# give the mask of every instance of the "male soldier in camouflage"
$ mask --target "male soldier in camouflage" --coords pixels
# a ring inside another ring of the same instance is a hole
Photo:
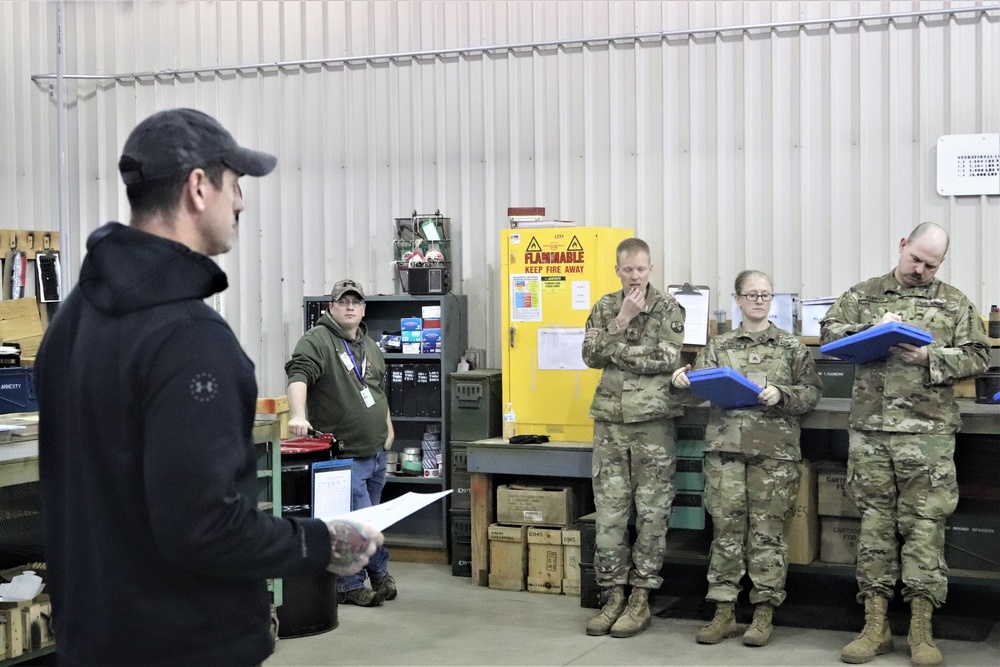
[[[649,246],[643,241],[632,237],[617,246],[615,271],[621,281],[622,290],[603,296],[595,305],[587,321],[582,357],[589,367],[603,369],[590,412],[594,422],[593,485],[597,513],[595,566],[598,585],[604,588],[606,603],[599,614],[587,622],[587,634],[632,637],[650,626],[648,593],[663,583],[659,573],[663,563],[667,520],[674,497],[675,447],[676,430],[673,418],[683,413],[683,407],[669,393],[670,374],[678,366],[684,330],[684,311],[674,298],[648,285],[651,270]],[[634,508],[637,533],[635,545],[628,544],[627,523]],[[624,585],[633,586],[626,606]]]
[[[710,551],[707,600],[717,603],[714,619],[697,633],[698,643],[715,644],[737,633],[734,610],[743,574],[748,571],[753,585],[749,598],[755,606],[753,621],[741,639],[746,646],[765,646],[771,638],[773,610],[784,601],[787,570],[787,548],[784,538],[784,521],[793,513],[799,480],[799,417],[817,405],[823,388],[810,353],[797,337],[780,329],[768,320],[773,293],[770,277],[758,271],[743,271],[736,277],[735,288],[742,319],[739,329],[712,338],[695,360],[695,369],[730,367],[764,389],[757,396],[758,405],[729,409],[712,404],[706,432],[705,477],[705,505],[713,520],[714,536]],[[688,366],[674,372],[672,385],[681,389],[689,389]],[[689,393],[691,403],[700,403],[702,399]]]
[[[946,518],[955,510],[958,494],[953,454],[960,417],[953,390],[954,381],[984,372],[989,364],[989,343],[981,317],[969,299],[957,289],[934,278],[948,248],[948,235],[939,225],[924,222],[900,243],[900,260],[893,272],[858,284],[840,296],[821,323],[821,340],[824,344],[886,322],[907,322],[931,332],[934,341],[924,348],[905,344],[892,348],[888,358],[857,366],[851,405],[848,490],[862,516],[857,563],[858,601],[865,605],[865,629],[841,651],[843,662],[862,663],[894,649],[885,611],[901,573],[904,599],[912,606],[908,640],[913,666],[939,665],[943,659],[933,640],[930,620],[933,609],[946,602],[947,570],[943,555]],[[897,530],[902,537],[902,571],[897,556]]]

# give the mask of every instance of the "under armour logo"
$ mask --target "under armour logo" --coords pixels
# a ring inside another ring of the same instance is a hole
[[[190,387],[191,396],[197,401],[202,402],[207,402],[213,400],[218,393],[218,382],[216,378],[208,373],[200,373],[191,380]]]

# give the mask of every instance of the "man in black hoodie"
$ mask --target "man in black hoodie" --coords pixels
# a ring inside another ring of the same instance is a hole
[[[265,579],[323,570],[346,574],[360,570],[383,541],[379,531],[349,522],[278,518],[256,508],[256,468],[252,436],[257,390],[253,366],[226,322],[203,301],[227,288],[227,277],[210,257],[230,250],[243,203],[238,177],[267,175],[277,163],[273,156],[241,147],[215,119],[189,108],[156,113],[138,125],[127,139],[119,165],[132,210],[130,226],[108,223],[90,235],[78,283],[49,325],[36,360],[40,429],[40,467],[48,582],[60,665],[256,665],[271,653],[270,606]]]

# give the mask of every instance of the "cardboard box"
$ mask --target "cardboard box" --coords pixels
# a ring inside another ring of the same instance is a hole
[[[564,561],[563,584],[563,592],[566,594],[571,594],[566,591],[566,581],[574,581],[579,582],[580,576],[581,551],[582,539],[582,530],[578,527],[563,529],[562,533],[563,555]],[[577,584],[577,591],[573,594],[579,595],[579,589]]]
[[[421,314],[423,319],[436,319],[440,320],[442,315],[440,304],[435,306],[421,306]]]
[[[423,353],[440,353],[442,348],[441,345],[441,328],[435,328],[433,329],[423,329],[421,332],[421,348]]]
[[[563,579],[562,586],[562,594],[568,596],[581,596],[581,590],[582,584],[581,579],[577,578],[578,579]]]
[[[48,620],[51,616],[51,607],[49,602],[38,600],[44,596],[39,596],[30,606],[21,609],[22,619],[22,647],[24,652],[36,651],[53,644],[54,640]]]
[[[846,483],[847,470],[845,465],[835,463],[825,462],[818,466],[817,496],[818,500],[818,512],[819,516],[860,517],[860,513],[855,507],[847,492]]]
[[[949,568],[977,570],[1000,571],[1000,514],[995,513],[956,511],[947,521],[945,539],[945,559]]]
[[[572,524],[576,519],[573,489],[569,487],[548,488],[518,485],[501,485],[497,490],[497,520],[499,524],[562,527]]]
[[[523,591],[526,587],[527,559],[528,555],[527,526],[516,527],[493,524],[488,529],[489,551],[489,573],[488,580],[489,588],[512,591]]]
[[[10,608],[0,610],[0,615],[3,619],[3,627],[5,635],[4,640],[7,648],[6,653],[6,658],[15,658],[21,656],[24,651],[23,647],[24,635],[23,616],[19,607],[14,606]],[[2,603],[6,605],[10,605],[15,603]]]
[[[421,342],[413,342],[411,343],[403,343],[401,351],[404,354],[421,354]]]
[[[401,332],[401,340],[403,344],[410,343],[422,343],[423,330],[405,330]]]
[[[800,480],[793,514],[785,523],[785,538],[787,546],[787,562],[791,564],[811,564],[819,554],[819,521],[817,509],[817,464],[802,460],[798,465]]]
[[[821,524],[820,553],[821,561],[827,563],[833,563],[852,564],[856,562],[858,541],[861,529],[861,519],[830,517],[824,516],[820,518]]]
[[[702,491],[704,490],[703,458],[699,458],[677,457],[676,464],[675,482],[677,490]]]
[[[422,318],[410,318],[401,318],[400,323],[401,331],[404,333],[408,331],[421,331],[423,324]]]
[[[527,590],[531,592],[553,594],[561,594],[564,570],[562,536],[562,530],[557,528],[549,528],[529,527],[527,531],[528,555]]]

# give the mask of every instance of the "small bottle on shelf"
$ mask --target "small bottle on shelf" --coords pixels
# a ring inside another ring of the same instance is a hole
[[[990,338],[1000,338],[1000,310],[997,305],[992,305],[989,318],[988,334]]]
[[[510,438],[514,436],[516,432],[516,416],[511,402],[507,402],[503,417],[503,432],[502,430],[503,439],[509,442]]]

